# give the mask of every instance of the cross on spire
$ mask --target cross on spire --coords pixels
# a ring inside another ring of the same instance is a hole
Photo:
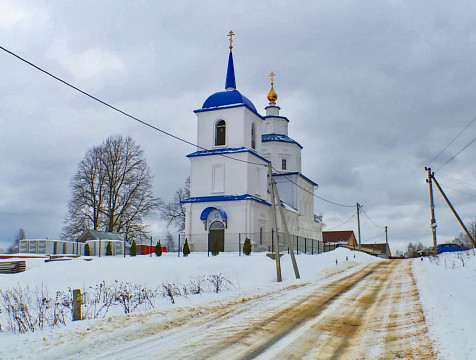
[[[230,45],[229,46],[230,52],[231,52],[233,48],[232,44],[233,40],[232,37],[236,34],[232,33],[234,32],[230,30],[229,34],[227,35],[229,38]]]
[[[275,84],[274,83],[274,76],[275,76],[274,72],[271,72],[269,75],[269,76],[271,80],[271,85]]]

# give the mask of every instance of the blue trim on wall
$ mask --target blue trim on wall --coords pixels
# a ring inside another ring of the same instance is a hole
[[[271,134],[263,134],[262,137],[262,142],[266,142],[275,141],[280,142],[293,143],[297,145],[302,149],[303,147],[296,141],[286,135],[282,134],[279,134],[273,133]]]
[[[227,195],[213,196],[195,197],[191,197],[181,201],[181,203],[191,203],[210,202],[229,201],[233,201],[252,200],[265,205],[271,206],[271,204],[264,200],[253,195],[247,194],[241,195]]]
[[[209,156],[214,155],[228,154],[239,153],[247,152],[267,163],[270,163],[270,161],[253,151],[249,149],[244,147],[239,147],[241,148],[222,148],[206,150],[202,150],[186,155],[188,157]]]
[[[287,173],[273,173],[273,176],[279,176],[294,175],[298,175],[305,180],[315,186],[318,187],[318,184],[311,180],[307,177],[302,174],[303,173],[297,172],[289,172]]]
[[[207,108],[203,108],[194,110],[194,114],[195,113],[210,111],[214,111],[219,110],[232,108],[239,107],[245,107],[256,115],[261,119],[263,120],[264,118],[256,111],[257,110],[252,108],[248,105],[243,103],[239,103],[241,104],[226,105],[214,107]]]
[[[225,211],[222,210],[215,207],[207,207],[207,208],[203,210],[200,216],[200,219],[203,220],[207,220],[208,216],[211,211],[215,210],[219,211],[223,219],[227,219],[227,215]]]

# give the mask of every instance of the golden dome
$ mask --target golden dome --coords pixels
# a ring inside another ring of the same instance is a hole
[[[271,81],[271,88],[267,97],[267,98],[269,101],[269,105],[275,105],[278,97],[273,87],[274,83],[274,78],[275,74],[273,72],[269,74]]]

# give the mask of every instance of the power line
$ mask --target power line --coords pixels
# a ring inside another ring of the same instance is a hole
[[[454,183],[474,190],[476,189],[476,185],[475,185],[468,183],[465,182],[447,175],[439,173],[439,177],[440,176]]]
[[[5,48],[0,45],[0,49],[15,57],[25,63],[56,80],[107,107],[139,123],[168,136],[187,144],[206,151],[209,150],[164,130],[161,129],[128,113],[98,98],[51,73],[36,65],[20,56]],[[346,207],[353,207],[353,205],[347,205],[341,204],[328,200],[313,193],[302,187],[287,177],[283,176],[289,181],[303,190],[324,201],[337,206]],[[267,166],[262,164],[239,159],[222,154],[216,154],[236,161],[261,166]],[[275,169],[278,173],[281,173]]]
[[[429,161],[429,165],[430,164],[444,152],[459,136],[475,121],[476,121],[476,117],[474,117],[456,136],[436,155],[433,159]]]
[[[285,175],[287,174],[287,173],[279,171],[273,167],[271,168],[277,173],[281,175],[287,180],[306,192],[312,195],[317,198],[322,200],[328,203],[338,206],[352,208],[355,206],[353,205],[347,205],[334,202],[326,199],[317,195],[316,195],[312,192],[311,192],[299,185],[291,179]]]
[[[339,225],[332,228],[326,230],[326,231],[330,231],[335,229],[343,225],[344,225],[349,222],[352,218],[356,216],[355,212],[351,217],[344,222]]]
[[[476,194],[469,193],[464,191],[448,185],[449,184],[445,184],[444,183],[445,187],[458,192],[471,196],[476,197]]]
[[[383,235],[385,235],[385,231],[384,233],[380,233],[376,235],[369,239],[366,239],[366,241],[371,241]]]
[[[137,122],[161,133],[168,136],[187,144],[198,148],[204,150],[209,150],[182,138],[159,128],[128,113],[100,99],[81,89],[62,79],[38,66],[18,55],[1,46],[0,45],[0,49],[6,52],[43,73],[71,88],[109,108]],[[223,154],[216,154],[236,161],[262,166],[267,166],[262,164],[239,159]]]
[[[377,227],[380,228],[384,229],[385,228],[384,226],[380,226],[375,223],[367,214],[363,209],[362,207],[360,208],[361,210],[371,223]]]
[[[467,148],[473,143],[476,141],[476,137],[475,137],[466,145],[458,152],[448,160],[436,170],[435,169],[435,173],[442,169],[442,168],[454,159]]]

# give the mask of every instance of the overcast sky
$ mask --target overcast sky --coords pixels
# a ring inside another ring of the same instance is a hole
[[[271,2],[241,1],[16,1],[0,0],[0,45],[104,100],[154,125],[191,141],[196,142],[196,117],[192,110],[200,108],[209,95],[224,88],[230,29],[234,31],[234,58],[237,88],[251,100],[261,114],[265,114],[270,72],[276,72],[275,86],[282,115],[290,118],[289,135],[303,145],[303,174],[320,184],[315,194],[340,204],[353,205],[358,201],[376,225],[387,226],[392,251],[411,241],[431,245],[429,197],[424,167],[430,165],[465,222],[476,217],[476,142],[449,163],[438,169],[476,136],[476,121],[433,162],[429,163],[476,115],[476,3],[469,1],[275,1]],[[70,181],[86,151],[114,133],[132,137],[142,147],[153,174],[155,195],[169,201],[190,172],[189,160],[184,156],[194,151],[192,147],[153,131],[95,102],[55,81],[0,50],[0,248],[11,241],[22,227],[30,238],[57,238],[61,231],[70,195]],[[439,194],[435,193],[438,242],[450,240],[462,230]],[[323,214],[327,229],[334,228],[353,215],[355,208],[340,207],[315,199],[316,213]],[[361,215],[362,242],[380,242],[385,240],[383,231]],[[167,232],[157,216],[149,221],[157,238]],[[354,219],[337,229],[357,229]]]

